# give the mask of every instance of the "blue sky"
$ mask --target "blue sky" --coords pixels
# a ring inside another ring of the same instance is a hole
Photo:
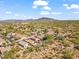
[[[0,19],[23,19],[36,18],[45,17],[49,17],[57,19],[62,19],[60,20],[67,19],[79,19],[79,0],[0,0]]]

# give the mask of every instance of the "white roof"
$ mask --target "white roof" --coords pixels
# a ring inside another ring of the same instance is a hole
[[[19,41],[18,43],[23,46],[26,47],[24,46],[28,46],[28,43],[23,41]]]

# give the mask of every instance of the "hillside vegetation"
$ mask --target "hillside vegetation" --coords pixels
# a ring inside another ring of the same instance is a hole
[[[79,59],[79,21],[61,21],[45,19],[41,19],[41,20],[30,21],[28,22],[24,22],[18,23],[20,22],[14,23],[10,23],[0,24],[0,39],[4,39],[3,40],[0,44],[1,45],[0,49],[1,51],[1,55],[3,59]],[[19,44],[20,45],[20,41],[29,43],[29,45],[27,46],[22,46],[22,44],[20,48]],[[6,50],[5,52],[1,49],[3,49],[3,46]],[[28,42],[27,37],[30,37],[29,41]],[[34,39],[34,43],[32,42],[33,40]],[[32,41],[30,41],[30,39],[32,39]],[[40,37],[38,40],[39,35]],[[32,38],[33,37],[34,35],[34,38]]]

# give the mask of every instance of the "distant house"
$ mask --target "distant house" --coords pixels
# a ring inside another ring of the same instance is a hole
[[[21,48],[27,48],[29,44],[26,42],[22,40],[23,41],[19,41],[18,44],[19,44]]]
[[[40,43],[41,40],[42,42],[42,37],[38,36],[31,36],[27,38],[22,39],[25,40],[23,41],[30,43],[32,45],[37,45],[35,44]]]
[[[37,43],[41,43],[39,42],[43,40],[43,35],[41,36],[34,36],[30,38],[36,42]]]
[[[19,46],[21,49],[26,48],[30,46],[33,46],[38,44],[42,44],[42,41],[43,37],[39,36],[32,35],[34,36],[27,37],[23,37],[20,39],[16,41],[19,45]]]
[[[35,43],[35,41],[33,39],[29,38],[30,39],[25,39],[24,41],[29,43],[30,45],[34,45]]]

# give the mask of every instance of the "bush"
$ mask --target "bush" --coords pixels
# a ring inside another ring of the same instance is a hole
[[[35,47],[35,51],[38,51],[36,52],[41,51],[41,46],[40,45],[36,45]]]
[[[51,35],[46,35],[43,39],[45,43],[49,43],[53,41],[52,40],[55,38]]]
[[[74,39],[69,41],[71,41],[71,42],[75,44],[79,44],[79,39]]]
[[[71,54],[68,52],[66,51],[62,54],[64,54],[63,58],[66,59],[73,59]]]
[[[29,46],[26,50],[27,53],[35,51],[37,52],[42,50],[41,49],[40,47],[42,46],[37,45],[36,46],[30,47]]]
[[[34,50],[34,48],[32,47],[28,47],[27,50],[27,52],[33,52]]]
[[[15,59],[17,58],[13,56],[17,53],[16,52],[20,51],[18,49],[12,48],[10,51],[5,53],[3,57],[3,59]]]

